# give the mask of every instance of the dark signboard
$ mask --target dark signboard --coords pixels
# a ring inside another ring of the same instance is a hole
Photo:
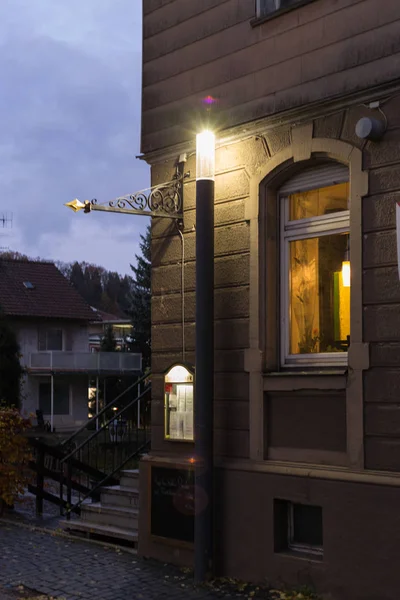
[[[194,470],[157,467],[152,467],[151,472],[151,534],[156,536],[193,543],[194,539]]]

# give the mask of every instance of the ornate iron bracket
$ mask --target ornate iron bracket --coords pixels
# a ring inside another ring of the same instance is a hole
[[[183,172],[184,163],[179,163],[177,167],[175,175],[172,181],[160,184],[125,196],[119,197],[104,204],[98,204],[96,198],[90,201],[86,200],[84,204],[84,212],[88,213],[92,211],[101,211],[155,217],[163,217],[181,220],[183,219],[183,180],[191,175]]]

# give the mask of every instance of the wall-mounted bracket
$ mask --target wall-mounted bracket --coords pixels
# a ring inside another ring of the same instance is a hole
[[[81,210],[83,207],[85,214],[94,211],[99,211],[124,214],[139,215],[151,217],[164,217],[183,221],[183,201],[184,179],[190,176],[190,173],[184,172],[185,160],[178,163],[174,177],[171,181],[159,184],[155,186],[141,190],[135,193],[122,196],[103,204],[98,204],[97,199],[87,200],[83,203],[76,199],[66,205],[75,211]]]

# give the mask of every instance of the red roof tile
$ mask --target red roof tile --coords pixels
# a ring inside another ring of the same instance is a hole
[[[0,307],[6,315],[13,316],[41,318],[55,318],[93,321],[97,318],[92,309],[61,273],[53,263],[47,262],[36,262],[24,260],[5,260],[0,258]],[[23,282],[30,282],[34,288],[29,290]]]
[[[97,316],[97,320],[100,320],[107,323],[108,322],[115,322],[123,324],[125,323],[130,324],[130,319],[125,317],[121,317],[101,310],[94,307],[91,307],[95,314],[95,319]]]

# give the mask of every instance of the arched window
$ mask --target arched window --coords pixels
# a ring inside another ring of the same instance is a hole
[[[280,231],[280,326],[281,367],[299,366],[339,366],[347,364],[347,352],[350,340],[350,252],[349,173],[347,167],[337,162],[303,171],[286,182],[278,191]]]

